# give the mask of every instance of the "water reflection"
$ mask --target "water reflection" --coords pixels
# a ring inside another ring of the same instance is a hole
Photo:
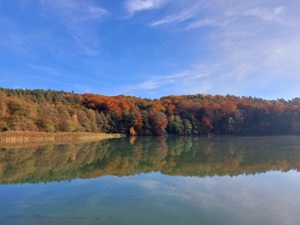
[[[77,178],[94,178],[109,175],[125,176],[155,171],[164,174],[182,176],[197,176],[197,177],[253,174],[276,170],[279,171],[300,170],[300,141],[298,137],[217,137],[213,138],[199,137],[171,137],[167,138],[155,137],[138,138],[128,139],[128,138],[108,140],[95,143],[60,145],[52,145],[43,147],[13,148],[0,148],[0,180],[1,184],[18,183],[33,183],[69,180]]]
[[[254,225],[258,224],[271,225],[294,225],[299,223],[300,195],[300,173],[298,173],[300,162],[300,141],[298,137],[217,137],[213,138],[195,137],[171,137],[167,138],[145,138],[110,140],[95,143],[19,148],[0,149],[1,174],[0,197],[0,225],[22,225],[45,224],[68,225],[179,225],[183,224],[196,225],[233,224]]]

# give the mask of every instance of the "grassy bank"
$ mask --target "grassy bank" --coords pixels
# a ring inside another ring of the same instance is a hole
[[[49,144],[60,144],[72,142],[73,143],[79,143],[93,141],[97,141],[107,139],[124,137],[122,134],[112,134],[100,133],[78,132],[66,132],[58,133],[36,132],[12,131],[10,132],[0,132],[0,147],[6,147],[29,146],[35,146]]]

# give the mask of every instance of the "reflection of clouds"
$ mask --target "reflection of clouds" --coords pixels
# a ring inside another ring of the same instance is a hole
[[[51,183],[49,187],[42,185],[41,188],[47,187],[44,194],[39,198],[33,194],[32,204],[25,210],[18,211],[20,216],[24,216],[23,221],[18,221],[13,224],[32,224],[29,212],[37,209],[40,204],[47,205],[47,210],[42,214],[47,218],[65,218],[64,224],[170,224],[186,224],[190,225],[213,224],[231,225],[235,224],[252,225],[262,224],[267,225],[297,225],[300,219],[299,208],[293,204],[295,199],[299,199],[300,193],[300,173],[293,171],[287,173],[273,172],[251,176],[244,175],[232,177],[228,176],[203,178],[171,176],[163,175],[157,172],[124,177],[109,176],[93,179],[79,179],[68,182]],[[33,190],[35,186],[29,185],[13,186],[2,186],[0,193],[11,193],[11,198],[16,202],[17,198]],[[235,193],[242,193],[234,205],[225,205],[223,201],[229,198]],[[249,184],[254,184],[247,192],[240,192]],[[6,204],[8,196],[1,196]],[[14,214],[8,208],[7,212]],[[92,218],[89,223],[86,218]],[[4,208],[3,200],[0,205]]]
[[[164,175],[155,176],[145,180],[134,180],[138,185],[146,190],[153,200],[153,205],[163,210],[170,210],[175,208],[179,210],[189,210],[189,212],[198,212],[198,217],[205,214],[210,223],[221,224],[266,224],[279,225],[284,224],[291,225],[296,224],[300,219],[298,212],[300,208],[295,206],[295,196],[300,196],[300,174],[293,171],[286,173],[274,172],[251,176],[241,175],[243,176],[229,177],[230,176],[222,177],[198,178],[192,177],[172,177]],[[231,200],[230,204],[225,204],[227,200]]]
[[[242,221],[252,221],[251,224],[261,224],[264,220],[268,221],[268,224],[295,224],[299,218],[297,211],[292,207],[291,202],[295,194],[296,189],[295,188],[295,179],[278,172],[271,172],[273,173],[253,176],[239,176],[231,179],[231,184],[226,181],[224,182],[225,188],[220,185],[220,189],[223,189],[223,195],[230,198],[233,195],[241,190],[245,189],[246,185],[249,183],[255,184],[249,190],[244,192],[232,205],[222,204],[223,210],[235,213],[236,218]],[[257,180],[261,180],[261,182],[256,182]],[[296,185],[300,185],[299,181]],[[290,192],[286,191],[290,188]],[[299,173],[298,175],[298,181],[299,179]]]
[[[159,182],[151,180],[145,180],[143,181],[137,182],[138,185],[145,189],[150,190],[152,191],[157,189],[160,188],[161,184]]]
[[[149,180],[135,181],[136,184],[148,191],[149,194],[155,197],[154,205],[160,207],[167,207],[176,202],[180,202],[185,205],[188,204],[192,206],[199,204],[206,204],[210,202],[217,201],[216,197],[211,193],[206,190],[216,190],[217,188],[216,182],[210,178],[205,178],[201,179],[197,178],[179,177],[170,177],[166,176],[171,182],[167,181],[155,180]]]

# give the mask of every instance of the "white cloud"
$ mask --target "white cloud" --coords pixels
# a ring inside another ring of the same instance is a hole
[[[212,93],[244,95],[256,95],[272,93],[273,98],[281,97],[291,98],[291,89],[294,89],[293,93],[300,95],[300,92],[296,93],[297,86],[300,82],[299,74],[300,70],[299,58],[300,56],[299,43],[300,33],[296,28],[296,18],[300,19],[299,15],[294,10],[295,4],[285,4],[284,7],[280,1],[267,1],[263,3],[244,4],[234,1],[227,2],[213,1],[202,1],[201,4],[194,5],[189,2],[168,13],[163,19],[156,20],[149,25],[153,26],[166,25],[171,23],[178,29],[183,27],[187,30],[200,28],[206,26],[211,26],[210,32],[200,33],[198,37],[194,32],[190,34],[189,38],[193,38],[194,42],[192,46],[200,52],[204,49],[208,57],[200,54],[196,63],[202,66],[200,68],[186,67],[189,75],[170,83],[162,83],[161,88],[165,88],[168,85],[172,85],[174,91],[178,89],[183,92],[189,93],[193,90],[203,89]],[[203,68],[207,69],[207,76],[199,76],[202,78],[197,78],[197,74],[203,75]],[[161,75],[160,80],[164,81],[168,76]],[[159,83],[158,78],[150,79]]]
[[[149,77],[149,78],[134,87],[129,87],[126,89],[141,90],[147,90],[158,89],[170,84],[174,83],[179,79],[180,79],[184,78],[188,76],[188,72],[186,71],[181,71],[179,72],[174,74],[164,75],[149,75],[144,77]]]
[[[99,25],[104,21],[104,19],[110,16],[109,11],[97,4],[93,3],[90,1],[79,1],[71,0],[61,1],[57,0],[53,1],[49,0],[41,0],[43,5],[45,6],[45,14],[53,17],[55,13],[59,14],[63,14],[63,22],[62,24],[68,33],[68,45],[74,44],[72,52],[72,57],[76,54],[80,55],[85,54],[83,55],[93,56],[98,55],[94,49],[90,49],[88,45],[92,40],[97,40],[97,33]],[[62,49],[50,50],[51,48],[55,48],[55,46],[48,45],[49,51],[55,53],[55,57],[62,55],[66,58],[66,51],[62,51]]]
[[[193,15],[188,13],[189,12],[184,12],[178,15],[170,15],[164,18],[157,21],[152,22],[150,25],[152,26],[156,26],[166,24],[173,22],[181,22],[189,19],[194,17]]]
[[[66,0],[62,1],[58,0],[39,0],[40,8],[39,12],[45,21],[45,26],[35,27],[28,29],[23,29],[21,25],[10,17],[0,16],[1,19],[0,26],[4,32],[4,36],[0,38],[0,45],[13,50],[15,54],[23,56],[26,54],[27,57],[32,55],[36,47],[45,49],[56,57],[63,55],[64,59],[69,52],[65,48],[57,47],[63,44],[68,46],[74,44],[74,47],[71,53],[73,55],[77,52],[87,52],[84,48],[89,40],[95,38],[97,30],[96,28],[103,19],[109,16],[109,12],[100,6],[90,2],[91,1],[84,1]],[[32,6],[29,4],[25,4],[22,7],[27,10]],[[69,34],[60,34],[66,32]],[[51,38],[55,35],[55,39]]]
[[[149,25],[154,26],[162,25],[175,22],[181,22],[194,18],[198,17],[201,12],[200,10],[201,2],[196,3],[198,4],[186,4],[180,5],[179,4],[180,8],[175,10],[175,13],[172,9],[173,12],[163,18],[153,22]]]
[[[162,184],[157,181],[153,180],[139,180],[141,181],[137,181],[136,183],[143,188],[149,191],[153,191],[159,189],[161,185]]]
[[[285,7],[281,6],[276,6],[272,7],[268,6],[263,6],[258,7],[257,4],[246,4],[242,2],[231,1],[229,2],[222,2],[213,0],[211,1],[200,1],[196,3],[187,1],[179,1],[176,8],[169,11],[168,15],[167,15],[161,19],[154,21],[149,24],[152,26],[157,26],[172,23],[180,23],[188,21],[187,29],[192,29],[202,27],[208,25],[214,25],[221,26],[225,27],[233,23],[240,22],[244,23],[244,25],[247,25],[247,20],[253,20],[257,19],[260,20],[264,20],[267,22],[280,22],[280,15],[284,12]]]
[[[143,76],[145,80],[139,83],[134,86],[123,87],[125,94],[132,93],[140,95],[144,95],[148,93],[155,94],[156,92],[156,96],[159,96],[158,92],[162,90],[168,91],[169,89],[174,94],[188,94],[205,93],[209,91],[212,87],[210,81],[206,81],[205,77],[211,76],[213,71],[212,68],[207,68],[206,65],[199,65],[201,64],[192,66],[187,70],[181,71],[171,74],[149,75]]]
[[[48,75],[54,76],[70,78],[72,78],[72,75],[68,75],[65,71],[62,71],[56,68],[47,66],[35,65],[31,64],[27,64],[26,67],[33,70],[38,72],[44,76],[50,76]]]
[[[128,10],[131,15],[137,12],[145,10],[155,9],[159,8],[165,4],[168,0],[128,0],[125,2],[125,6],[127,10]]]
[[[96,18],[104,16],[109,15],[108,11],[106,9],[99,7],[91,5],[88,5],[88,9],[89,11],[93,17],[94,18]]]
[[[193,94],[200,93],[223,94],[233,94],[241,96],[254,95],[258,97],[265,97],[270,99],[274,99],[283,97],[289,99],[295,97],[295,91],[300,82],[298,71],[300,71],[300,67],[299,63],[300,58],[300,54],[294,54],[292,46],[297,46],[296,40],[291,43],[282,43],[278,40],[272,40],[264,39],[253,45],[249,43],[247,46],[241,46],[230,54],[223,52],[220,57],[215,60],[202,60],[197,64],[189,66],[186,70],[171,74],[164,74],[148,76],[144,76],[144,81],[132,87],[128,87],[127,90],[132,90],[140,95],[151,94],[157,96],[166,95],[166,93],[179,94]],[[216,48],[223,50],[220,44]],[[299,90],[297,95],[300,96]]]
[[[194,29],[210,25],[214,25],[214,26],[218,25],[210,18],[206,17],[202,18],[201,18],[196,21],[191,23],[186,26],[186,30]]]
[[[42,4],[44,5],[46,9],[50,11],[54,10],[60,12],[69,12],[71,15],[73,20],[79,21],[86,20],[92,20],[101,18],[104,16],[108,16],[109,12],[105,9],[99,6],[86,1],[80,1],[68,0],[62,1],[54,0],[56,1],[46,0],[41,0]]]
[[[159,9],[149,17],[143,17],[143,23],[152,26],[144,29],[145,33],[149,32],[149,46],[157,41],[161,41],[157,53],[157,59],[149,60],[149,68],[152,62],[157,63],[157,69],[161,71],[160,65],[165,66],[165,73],[155,72],[153,67],[151,74],[138,77],[136,86],[131,85],[123,88],[127,92],[134,93],[153,92],[165,95],[169,93],[196,93],[207,92],[224,94],[251,95],[250,91],[259,95],[257,91],[261,90],[265,93],[275,93],[283,97],[300,96],[299,88],[300,82],[300,41],[300,32],[298,28],[300,16],[297,10],[300,5],[300,1],[292,0],[284,4],[278,0],[252,1],[242,2],[238,0],[223,1],[215,0],[201,0],[197,1],[187,0],[179,0],[175,3],[168,0],[127,0],[122,3],[131,15],[144,10]],[[108,11],[92,1],[58,0],[40,0],[42,8],[39,10],[45,20],[51,23],[49,27],[51,32],[40,32],[40,27],[33,27],[31,31],[24,30],[17,21],[12,20],[8,15],[1,15],[0,26],[3,31],[0,44],[4,50],[13,49],[23,44],[38,48],[42,47],[59,59],[63,60],[67,59],[73,65],[76,60],[84,54],[91,56],[99,56],[103,48],[93,47],[101,45],[99,34],[101,30],[102,23],[110,15]],[[31,65],[32,69],[54,75],[59,75],[60,72],[44,67],[39,67]],[[157,36],[153,31],[153,27],[160,28],[159,32],[171,33],[173,35]],[[130,48],[130,52],[139,53],[134,43]],[[60,15],[65,19],[63,23],[60,19]],[[26,10],[31,6],[25,3]],[[172,67],[163,65],[169,63]],[[33,47],[31,53],[35,54]],[[109,94],[111,89],[107,88]],[[132,71],[133,75],[135,67]]]

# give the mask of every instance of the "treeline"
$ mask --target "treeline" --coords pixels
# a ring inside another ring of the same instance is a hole
[[[71,132],[97,132],[118,133],[134,135],[163,135],[167,134],[182,135],[206,135],[211,133],[218,135],[283,135],[300,134],[300,98],[289,100],[280,99],[276,100],[266,100],[258,98],[215,95],[217,96],[199,94],[195,95],[169,96],[154,100],[122,95],[111,97],[93,94],[78,94],[71,92],[43,90],[5,89],[0,87],[0,131],[8,131],[12,130],[21,131]]]

